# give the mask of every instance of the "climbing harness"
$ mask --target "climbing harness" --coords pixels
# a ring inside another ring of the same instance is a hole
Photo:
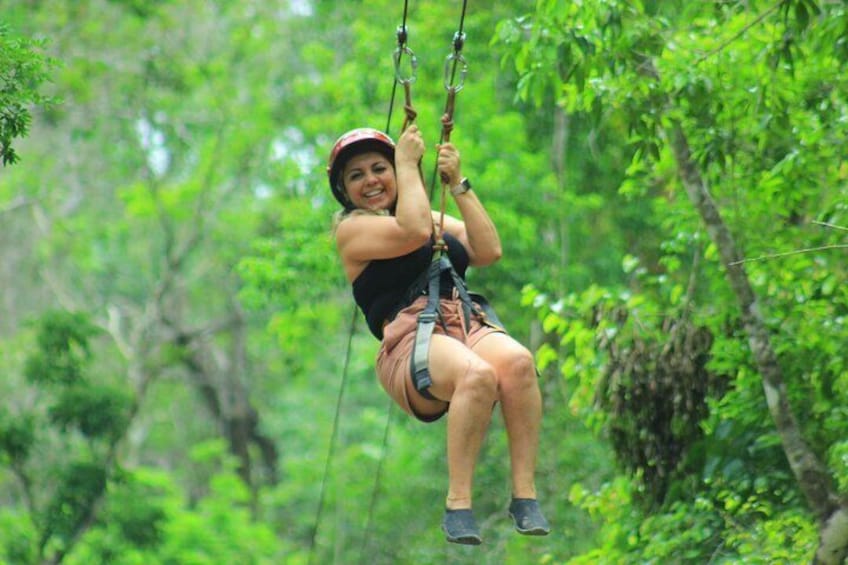
[[[437,399],[428,391],[432,383],[428,363],[430,342],[437,320],[441,320],[440,302],[441,294],[440,287],[443,273],[448,275],[462,305],[466,332],[470,330],[471,315],[476,316],[482,323],[502,328],[502,325],[486,299],[482,295],[469,292],[465,282],[457,273],[443,249],[437,255],[434,251],[433,260],[421,279],[414,284],[424,287],[416,293],[413,287],[411,294],[427,294],[427,302],[425,307],[418,315],[414,346],[410,361],[413,381],[416,389],[424,397],[433,400]]]

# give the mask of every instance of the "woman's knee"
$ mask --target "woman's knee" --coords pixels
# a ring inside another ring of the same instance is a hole
[[[501,386],[525,387],[537,385],[537,377],[535,361],[531,353],[525,348],[521,347],[516,349],[507,359],[504,364],[504,369],[501,375]]]
[[[469,366],[458,387],[463,389],[468,392],[478,395],[485,400],[493,400],[497,397],[498,391],[498,380],[496,371],[491,365],[481,360],[469,362]]]

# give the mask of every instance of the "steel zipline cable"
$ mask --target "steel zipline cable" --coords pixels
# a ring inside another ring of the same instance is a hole
[[[408,0],[404,0],[402,23],[397,29],[396,33],[398,42],[398,46],[393,57],[395,69],[395,80],[393,80],[386,125],[384,131],[388,134],[390,131],[397,88],[398,84],[403,82],[399,76],[399,72],[402,55],[405,53],[411,55],[412,73],[408,79],[411,82],[414,78],[414,72],[417,64],[417,60],[407,46],[408,32],[407,24],[408,8]]]

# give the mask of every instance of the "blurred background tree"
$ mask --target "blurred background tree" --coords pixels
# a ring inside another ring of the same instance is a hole
[[[44,42],[15,34],[5,23],[0,22],[0,80],[2,84],[0,91],[0,166],[12,165],[20,159],[12,144],[15,139],[26,137],[32,118],[32,109],[38,105],[45,106],[52,102],[41,93],[40,86],[48,78],[50,68],[55,62],[44,54]]]
[[[540,3],[533,19],[503,22],[499,37],[513,48],[511,60],[522,77],[521,96],[538,100],[547,94],[569,111],[592,117],[596,127],[614,129],[629,143],[631,158],[619,192],[629,200],[650,201],[660,254],[633,250],[623,263],[632,277],[625,287],[592,288],[555,301],[531,288],[526,299],[541,305],[546,326],[562,336],[562,349],[544,355],[563,359],[563,374],[579,391],[572,403],[610,436],[618,460],[632,479],[614,493],[634,501],[631,525],[622,529],[621,509],[599,510],[610,531],[604,551],[622,561],[683,558],[698,562],[724,559],[749,561],[842,563],[848,553],[848,507],[845,503],[844,395],[833,387],[846,377],[844,352],[812,344],[837,343],[845,338],[845,296],[833,286],[844,276],[837,235],[845,229],[846,172],[843,131],[832,118],[847,115],[844,88],[846,14],[845,5],[801,1],[703,4],[631,2]],[[594,505],[600,500],[579,490],[575,499]]]

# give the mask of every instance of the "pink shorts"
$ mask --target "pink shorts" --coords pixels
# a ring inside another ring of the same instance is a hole
[[[423,416],[416,413],[411,406],[407,394],[407,384],[411,382],[411,357],[414,346],[418,314],[425,308],[428,296],[421,296],[409,306],[399,312],[396,317],[383,328],[383,338],[376,362],[376,371],[379,382],[392,399],[406,412],[425,422],[436,421],[447,411],[447,407],[439,414]],[[434,329],[434,334],[448,335],[463,342],[467,347],[472,348],[483,338],[492,333],[503,333],[504,330],[496,326],[485,324],[472,315],[470,329],[466,332],[461,301],[457,298],[440,298],[440,310],[447,332],[441,322],[437,322]]]

